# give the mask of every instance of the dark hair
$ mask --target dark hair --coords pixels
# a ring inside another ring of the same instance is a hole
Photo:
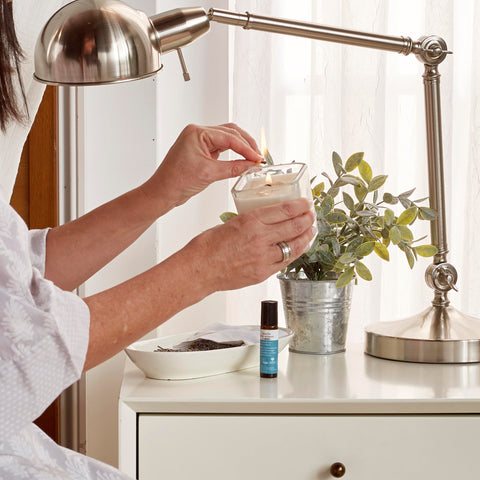
[[[23,58],[23,53],[17,38],[14,27],[12,2],[5,0],[0,0],[0,128],[4,132],[11,121],[16,121],[23,122],[28,115],[26,99],[23,85],[20,73],[20,63]],[[20,104],[15,86],[15,78],[19,82],[23,105]]]

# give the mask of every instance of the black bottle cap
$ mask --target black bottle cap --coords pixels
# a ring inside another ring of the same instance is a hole
[[[278,327],[278,302],[271,300],[266,300],[261,302],[261,325],[272,327]]]

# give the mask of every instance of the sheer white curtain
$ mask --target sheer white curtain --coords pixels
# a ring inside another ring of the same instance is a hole
[[[428,195],[422,65],[414,57],[240,29],[230,27],[230,99],[232,120],[258,136],[261,126],[265,126],[269,148],[277,163],[295,160],[309,164],[311,176],[331,169],[331,154],[334,149],[344,157],[361,150],[375,172],[389,174],[385,189],[395,194],[417,186],[416,199]],[[448,226],[449,259],[459,271],[459,293],[450,296],[454,306],[475,315],[480,315],[479,287],[480,249],[477,241],[480,219],[478,203],[480,195],[480,67],[476,61],[480,45],[480,32],[473,27],[480,23],[480,4],[472,0],[403,0],[300,0],[296,1],[230,0],[229,9],[308,21],[377,33],[410,36],[415,40],[425,34],[439,34],[454,53],[440,67],[441,78],[446,198]],[[384,262],[374,255],[366,259],[374,277],[372,282],[361,281],[355,288],[349,336],[349,341],[362,341],[364,325],[373,321],[398,319],[418,312],[429,305],[432,295],[423,278],[429,259],[420,260],[411,272],[402,251],[392,252],[390,263]],[[267,298],[281,299],[277,281],[274,277],[263,284],[227,294],[227,317],[231,323],[248,323],[259,309],[260,300]],[[415,233],[429,233],[428,224],[416,223]]]

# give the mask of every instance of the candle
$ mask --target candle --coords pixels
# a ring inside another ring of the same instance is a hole
[[[307,166],[300,163],[291,163],[293,164],[276,165],[264,167],[253,167],[243,174],[236,183],[232,190],[232,192],[237,210],[239,214],[264,206],[276,204],[288,200],[296,199],[301,197],[310,198],[311,194]]]

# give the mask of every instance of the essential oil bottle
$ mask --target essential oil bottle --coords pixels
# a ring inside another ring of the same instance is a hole
[[[261,316],[260,339],[260,376],[263,378],[273,378],[277,377],[278,367],[278,305],[277,301],[269,300],[261,302]]]

